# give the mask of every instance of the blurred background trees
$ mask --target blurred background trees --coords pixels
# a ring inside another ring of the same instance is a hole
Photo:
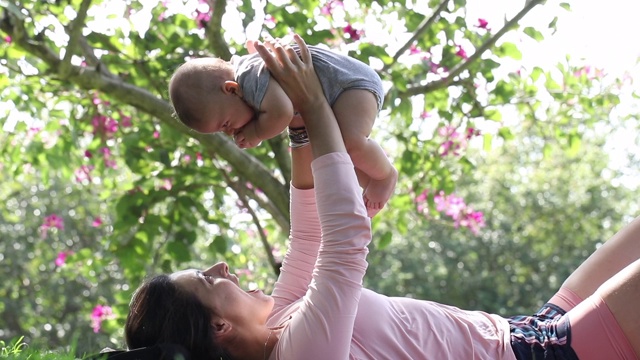
[[[246,52],[243,43],[267,33],[277,37],[297,32],[310,44],[320,44],[362,60],[376,69],[387,87],[386,102],[373,135],[383,145],[402,175],[390,205],[374,219],[374,235],[367,286],[390,295],[406,295],[505,314],[534,312],[584,258],[637,212],[635,186],[622,182],[635,174],[613,165],[606,144],[620,127],[637,131],[637,116],[613,117],[630,80],[610,77],[601,70],[568,59],[552,69],[521,66],[523,41],[542,41],[553,34],[560,14],[571,9],[567,2],[519,1],[500,24],[470,16],[466,0],[441,0],[409,2],[312,0],[294,1],[151,0],[145,1],[83,0],[1,1],[0,92],[3,131],[0,135],[0,196],[5,205],[0,210],[0,298],[0,340],[24,335],[31,347],[58,348],[77,343],[78,353],[123,346],[122,326],[131,293],[146,275],[226,261],[249,287],[271,288],[287,244],[289,159],[287,138],[281,135],[252,150],[239,150],[225,134],[197,135],[174,120],[167,95],[167,83],[174,69],[190,57],[217,56],[227,59]],[[521,24],[524,18],[543,7],[550,16],[534,26]]]

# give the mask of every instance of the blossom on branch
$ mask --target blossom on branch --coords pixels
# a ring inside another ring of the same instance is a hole
[[[93,329],[94,333],[98,333],[100,331],[102,322],[105,320],[115,319],[115,314],[113,314],[112,308],[108,306],[104,305],[96,305],[92,311],[91,316],[91,326]]]

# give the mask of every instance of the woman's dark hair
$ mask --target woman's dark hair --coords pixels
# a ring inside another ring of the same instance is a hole
[[[129,349],[148,347],[158,344],[168,343],[181,345],[189,351],[192,359],[197,360],[213,359],[218,360],[223,357],[223,350],[216,344],[212,328],[210,324],[212,313],[194,294],[182,290],[172,281],[168,275],[158,275],[143,282],[133,295],[125,326],[125,339]]]

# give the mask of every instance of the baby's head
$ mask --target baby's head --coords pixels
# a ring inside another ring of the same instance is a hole
[[[202,133],[211,133],[221,131],[230,133],[248,122],[253,116],[253,112],[244,102],[241,97],[241,93],[238,85],[234,80],[234,72],[231,64],[218,58],[199,58],[187,61],[176,70],[169,83],[169,95],[178,119],[188,127]]]

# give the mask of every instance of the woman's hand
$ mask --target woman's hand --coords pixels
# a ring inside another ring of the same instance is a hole
[[[297,33],[294,38],[300,49],[300,57],[289,44],[282,45],[278,40],[270,39],[264,43],[256,42],[253,45],[264,61],[272,76],[276,79],[292,102],[294,106],[301,114],[303,118],[306,110],[314,107],[319,102],[325,102],[324,94],[320,83],[314,69],[310,52],[305,42]]]
[[[261,43],[256,43],[255,48],[264,60],[267,68],[283,89],[303,119],[309,136],[314,158],[333,152],[346,152],[339,126],[332,109],[324,95],[319,79],[314,69],[310,52],[304,41],[298,34],[293,36],[299,47],[300,56],[288,45],[283,45],[276,41],[268,41],[265,45]]]

